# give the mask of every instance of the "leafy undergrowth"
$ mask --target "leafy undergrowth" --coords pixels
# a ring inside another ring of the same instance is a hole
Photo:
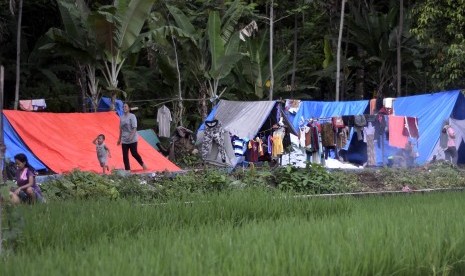
[[[327,170],[319,165],[309,164],[307,168],[283,167],[272,168],[267,166],[242,170],[237,170],[231,173],[217,169],[195,170],[180,174],[136,175],[123,176],[116,173],[106,176],[87,172],[75,171],[44,183],[41,186],[47,200],[96,199],[100,198],[114,200],[122,198],[146,202],[157,200],[186,199],[194,198],[200,195],[251,187],[263,188],[270,192],[278,193],[282,192],[294,194],[326,194],[350,192],[377,191],[398,191],[408,185],[411,189],[438,188],[454,188],[465,187],[465,170],[447,163],[438,162],[426,166],[406,169],[394,168],[388,168],[357,170]]]

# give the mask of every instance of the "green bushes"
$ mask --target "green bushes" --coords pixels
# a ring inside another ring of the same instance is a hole
[[[119,193],[116,187],[119,186],[111,181],[113,180],[97,174],[76,170],[59,178],[46,182],[45,185],[41,185],[41,189],[48,200],[61,199],[65,200],[77,198],[78,199],[89,199],[102,198],[115,199],[119,197]]]
[[[404,185],[409,185],[412,189],[433,188],[448,188],[465,187],[465,171],[445,163],[436,163],[429,166],[409,169],[387,168],[375,170],[357,170],[351,171],[333,170],[329,171],[317,164],[309,164],[307,168],[284,167],[272,168],[265,166],[258,168],[238,169],[231,174],[225,170],[213,169],[195,170],[177,174],[139,175],[129,175],[123,176],[117,173],[110,175],[100,175],[86,172],[74,171],[62,177],[46,182],[41,185],[43,192],[48,200],[91,199],[129,199],[141,202],[150,202],[154,200],[187,199],[196,197],[200,195],[225,191],[254,187],[277,193],[283,192],[297,194],[318,194],[367,191],[400,191]]]
[[[142,202],[146,202],[158,199],[164,200],[194,197],[198,195],[226,191],[232,189],[241,189],[247,187],[276,188],[281,191],[305,194],[312,194],[338,192],[345,190],[347,185],[338,180],[338,178],[327,172],[322,166],[313,165],[306,169],[299,169],[291,167],[283,167],[273,170],[268,167],[247,170],[243,172],[236,172],[232,174],[217,169],[192,171],[175,175],[160,175],[155,177],[144,175],[133,175],[123,176],[116,174],[105,176],[88,172],[74,171],[59,178],[48,181],[40,185],[47,200],[92,199],[101,198],[114,200],[119,198],[136,199]]]
[[[339,184],[334,176],[327,172],[325,168],[320,165],[314,164],[308,164],[307,169],[301,169],[289,166],[285,167],[281,167],[277,169],[275,174],[277,187],[281,190],[301,193],[314,194],[331,193],[340,191]]]

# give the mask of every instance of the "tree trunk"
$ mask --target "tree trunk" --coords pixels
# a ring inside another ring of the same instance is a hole
[[[364,83],[364,79],[365,73],[363,65],[360,66],[362,67],[357,68],[356,71],[356,83],[355,87],[356,97],[360,99],[364,99],[365,97]],[[363,55],[363,50],[359,47],[357,47],[357,53],[359,60],[363,60],[362,58],[364,54]]]
[[[81,91],[82,111],[83,113],[87,112],[86,104],[87,92],[87,76],[85,66],[84,66],[79,63],[77,64],[78,70],[76,73],[76,78]]]
[[[175,118],[176,127],[179,126],[183,126],[182,120],[184,111],[182,93],[181,78],[180,74],[179,63],[176,45],[173,34],[172,35],[172,40],[175,56],[176,67],[178,80],[178,99],[179,97],[178,104],[178,112],[175,113],[177,118]]]
[[[208,91],[207,86],[205,82],[201,83],[200,84],[200,100],[201,98],[200,105],[200,114],[203,122],[204,121],[205,121],[208,115],[207,99],[207,95]]]
[[[23,0],[20,0],[19,3],[18,17],[17,28],[17,43],[16,64],[16,75],[15,94],[14,109],[17,110],[19,105],[19,98],[20,78],[20,64],[21,44],[21,34],[22,22],[22,18]]]
[[[269,20],[270,24],[270,31],[269,52],[269,57],[270,77],[269,98],[270,101],[274,100],[273,99],[274,80],[273,55],[273,42],[274,22],[274,0],[271,0],[270,9],[270,16]]]
[[[402,75],[401,66],[402,62],[401,55],[401,46],[403,27],[403,21],[404,13],[403,0],[400,0],[399,15],[399,24],[397,32],[397,97],[398,97],[402,96],[401,87],[401,79]]]
[[[297,63],[297,58],[298,44],[297,46],[298,40],[298,19],[297,12],[294,16],[294,36],[293,62],[292,66],[291,85],[291,99],[295,98],[294,97],[294,92],[296,87],[295,82],[295,78]]]
[[[336,86],[335,101],[339,101],[340,95],[340,70],[341,54],[342,34],[343,34],[344,18],[346,0],[342,0],[342,5],[341,10],[340,21],[339,32],[337,50],[337,59]]]
[[[344,101],[346,95],[345,94],[348,89],[347,86],[347,81],[348,73],[346,76],[346,72],[347,64],[345,63],[342,70],[341,75],[342,73],[342,80],[340,94],[340,100],[343,101]],[[348,50],[349,44],[347,43],[345,43],[344,56],[344,60],[347,60]],[[349,41],[349,33],[347,30],[346,37],[346,41]]]

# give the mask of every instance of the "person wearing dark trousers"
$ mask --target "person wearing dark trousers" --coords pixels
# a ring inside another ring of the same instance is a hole
[[[130,112],[130,108],[128,103],[125,103],[123,107],[124,114],[120,118],[120,132],[117,144],[122,146],[123,162],[124,162],[125,170],[130,170],[130,165],[128,153],[131,152],[131,154],[142,167],[145,170],[147,170],[147,166],[146,166],[138,152],[137,147],[138,136],[137,131],[137,120],[135,115]]]

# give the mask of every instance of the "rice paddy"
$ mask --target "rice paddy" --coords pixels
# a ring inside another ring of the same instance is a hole
[[[20,211],[25,223],[16,249],[0,259],[0,275],[230,275],[458,275],[465,274],[465,222],[463,213],[465,209],[465,192],[358,198],[349,197],[331,198],[296,198],[289,196],[277,196],[261,190],[245,190],[203,196],[192,202],[172,202],[148,204],[126,201],[86,201],[56,202],[33,206],[22,206]]]

